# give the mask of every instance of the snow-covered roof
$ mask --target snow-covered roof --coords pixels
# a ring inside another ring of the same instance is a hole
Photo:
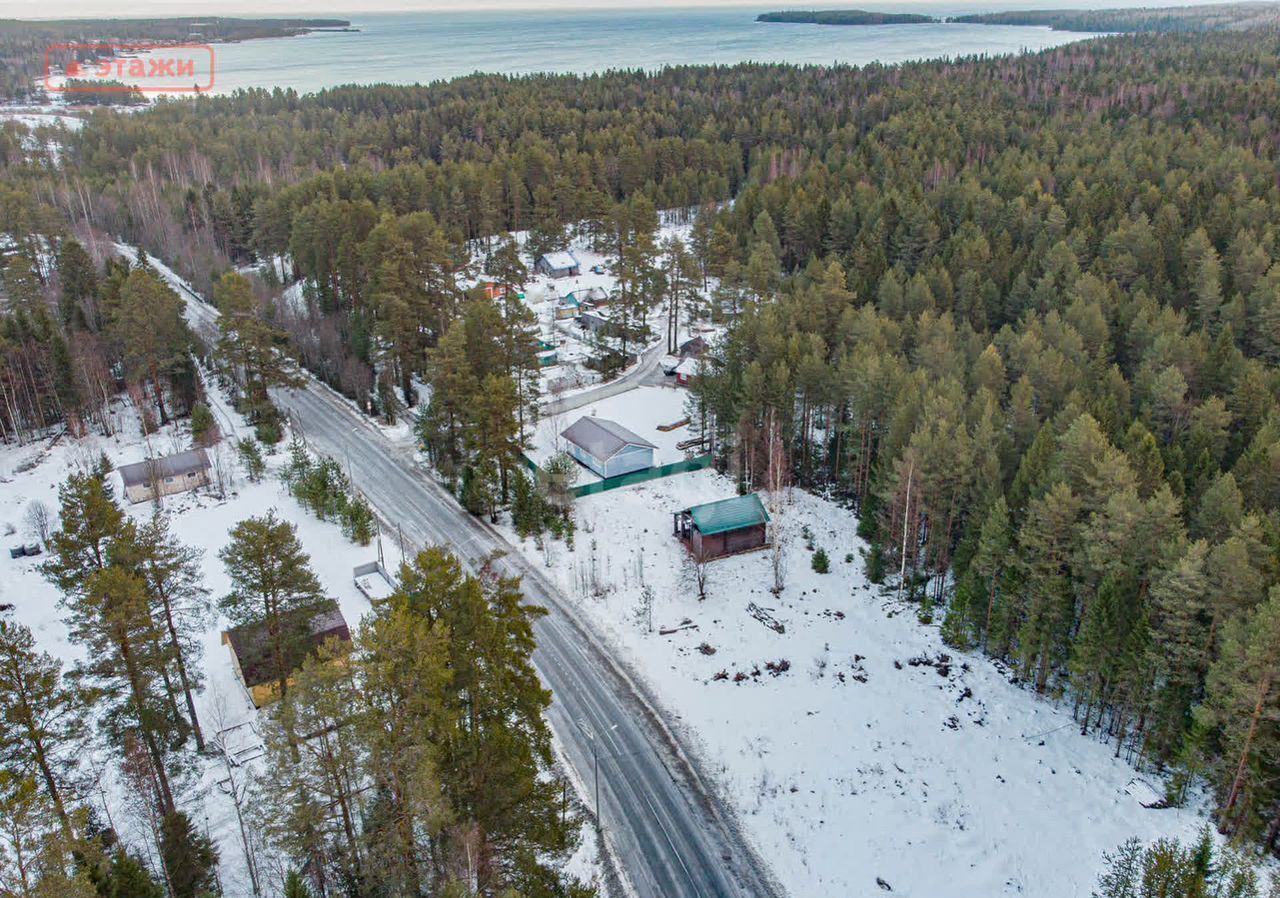
[[[566,251],[558,251],[547,253],[540,257],[539,261],[544,263],[547,267],[553,270],[562,270],[572,268],[578,266],[579,262],[572,252]]]
[[[126,487],[149,484],[153,477],[158,478],[181,476],[210,469],[210,462],[204,449],[193,449],[162,458],[148,460],[120,467],[119,472]]]
[[[594,286],[580,289],[570,293],[566,298],[571,299],[576,302],[600,302],[609,299],[609,292],[600,286]]]
[[[628,446],[636,446],[657,449],[655,445],[617,423],[606,419],[588,416],[584,416],[562,432],[561,436],[600,461],[606,461]]]
[[[674,373],[678,375],[689,376],[694,376],[700,372],[702,365],[701,359],[694,357],[686,357],[679,362],[674,369]]]

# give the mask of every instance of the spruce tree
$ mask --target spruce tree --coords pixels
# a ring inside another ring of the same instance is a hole
[[[1275,725],[1280,716],[1280,587],[1272,586],[1269,599],[1250,613],[1237,615],[1226,628],[1221,655],[1207,674],[1205,700],[1196,710],[1196,721],[1215,730],[1222,746],[1219,762],[1213,767],[1213,782],[1219,797],[1219,824],[1223,832],[1258,831],[1268,822],[1257,815],[1263,809],[1258,794],[1277,774],[1276,752],[1280,745],[1280,733]]]
[[[1066,660],[1074,612],[1074,603],[1069,564],[1076,547],[1076,524],[1081,502],[1066,483],[1057,483],[1046,495],[1031,502],[1025,522],[1018,533],[1026,579],[1026,595],[1023,619],[1018,631],[1018,648],[1023,676],[1033,676],[1037,691],[1044,691],[1048,684],[1050,672]]]
[[[1156,691],[1153,698],[1152,719],[1147,738],[1148,749],[1156,758],[1167,759],[1177,750],[1190,724],[1190,712],[1208,663],[1208,628],[1201,613],[1203,598],[1209,587],[1204,568],[1209,547],[1202,540],[1187,545],[1153,581],[1150,590],[1152,609],[1152,644],[1149,662],[1156,677]]]
[[[184,811],[176,810],[164,816],[161,829],[160,852],[172,898],[208,898],[215,893],[218,854],[211,839],[196,830],[189,816]]]

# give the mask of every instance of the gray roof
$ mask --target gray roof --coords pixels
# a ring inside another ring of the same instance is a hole
[[[153,459],[122,466],[119,470],[126,487],[149,484],[153,477],[160,478],[180,476],[199,471],[208,470],[211,465],[204,449],[193,449],[162,458]]]
[[[571,251],[556,251],[543,254],[538,261],[543,262],[553,270],[564,270],[576,267],[580,264]]]
[[[628,446],[636,446],[657,449],[655,445],[613,421],[596,417],[584,416],[562,432],[561,436],[600,461],[606,461]]]

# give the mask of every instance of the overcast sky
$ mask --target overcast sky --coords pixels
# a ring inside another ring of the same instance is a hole
[[[361,13],[388,11],[425,11],[527,9],[586,9],[711,7],[826,8],[858,8],[880,10],[896,7],[970,9],[1086,8],[1185,5],[1205,0],[970,0],[792,0],[443,0],[38,0],[0,0],[0,17],[43,18],[70,17],[115,17],[181,15],[316,16],[329,14],[356,20]]]
[[[329,13],[355,19],[362,12],[418,10],[425,11],[496,9],[604,9],[626,7],[727,7],[768,6],[795,7],[795,0],[727,0],[596,0],[43,0],[39,4],[26,2],[22,11],[12,7],[0,13],[0,17],[14,16],[23,18],[152,16],[157,15],[241,15],[264,16],[279,14],[314,16]],[[801,6],[817,8],[841,5],[830,0],[801,1]],[[904,0],[874,0],[873,7],[900,6]],[[843,5],[850,6],[866,3],[870,0],[860,0]],[[10,6],[6,0],[0,7]],[[38,7],[39,16],[32,15]]]

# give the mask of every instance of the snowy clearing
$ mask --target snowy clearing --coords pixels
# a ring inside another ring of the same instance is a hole
[[[593,401],[565,413],[546,417],[540,420],[533,435],[530,458],[540,466],[554,454],[566,448],[566,440],[560,436],[562,431],[583,416],[601,417],[615,422],[656,445],[654,465],[659,466],[683,460],[699,453],[677,449],[677,444],[692,437],[687,424],[664,431],[658,429],[682,422],[686,416],[684,407],[687,391],[671,386],[643,386],[614,396]],[[580,466],[578,482],[583,483],[600,479],[594,473]]]
[[[724,794],[735,801],[751,835],[792,896],[878,895],[878,877],[899,896],[1089,896],[1104,855],[1129,837],[1192,836],[1202,821],[1192,810],[1145,808],[1153,787],[1102,743],[1080,735],[1068,712],[1008,682],[996,664],[946,648],[936,631],[865,580],[854,515],[820,498],[795,489],[782,517],[787,540],[786,587],[779,598],[771,595],[772,569],[768,550],[712,561],[705,604],[685,573],[684,550],[671,534],[671,514],[687,506],[735,495],[734,482],[711,471],[698,471],[578,500],[575,550],[555,541],[546,556],[529,539],[520,550],[540,562],[619,652],[619,660],[640,673],[671,722],[698,743]],[[802,534],[804,527],[831,558],[831,573],[816,574]],[[654,591],[652,634],[640,606],[644,583]]]
[[[163,505],[174,533],[184,544],[202,548],[204,581],[214,601],[229,590],[229,580],[217,553],[228,542],[228,531],[235,523],[274,508],[281,517],[293,523],[319,579],[353,628],[372,607],[353,581],[353,567],[377,559],[377,546],[360,547],[346,540],[337,524],[312,517],[289,493],[275,473],[287,456],[281,447],[268,460],[268,475],[256,485],[247,481],[230,445],[211,449],[234,469],[233,492],[220,501],[210,488],[166,498]],[[78,441],[64,437],[33,444],[0,448],[0,529],[6,531],[5,545],[35,541],[23,518],[30,503],[38,499],[50,509],[57,527],[58,486],[72,471],[89,466],[102,451],[117,466],[141,460],[149,454],[132,407],[119,399],[114,403],[116,437],[86,437]],[[233,669],[230,653],[220,637],[228,622],[219,616],[203,631],[201,667],[206,686],[197,697],[197,711],[207,737],[222,727],[248,759],[255,755],[257,714]],[[56,589],[41,576],[38,566],[46,557],[11,559],[6,551],[0,554],[0,604],[13,603],[13,617],[33,630],[41,648],[62,659],[67,668],[83,655],[81,648],[69,642]],[[220,847],[220,877],[229,898],[251,894],[231,800],[216,784],[225,776],[218,762],[201,758],[191,787],[181,798],[199,827],[207,827]],[[109,771],[104,777],[105,797],[91,796],[101,813],[104,801],[126,841],[140,848],[146,837],[130,825],[122,786]],[[159,456],[190,446],[185,423],[163,429],[149,438],[152,451]],[[209,397],[222,428],[249,431],[211,388]],[[149,519],[154,509],[150,503],[124,504],[125,511],[139,521]],[[382,540],[388,566],[394,569],[400,561],[394,540]],[[118,474],[111,477],[118,500],[122,496]]]

